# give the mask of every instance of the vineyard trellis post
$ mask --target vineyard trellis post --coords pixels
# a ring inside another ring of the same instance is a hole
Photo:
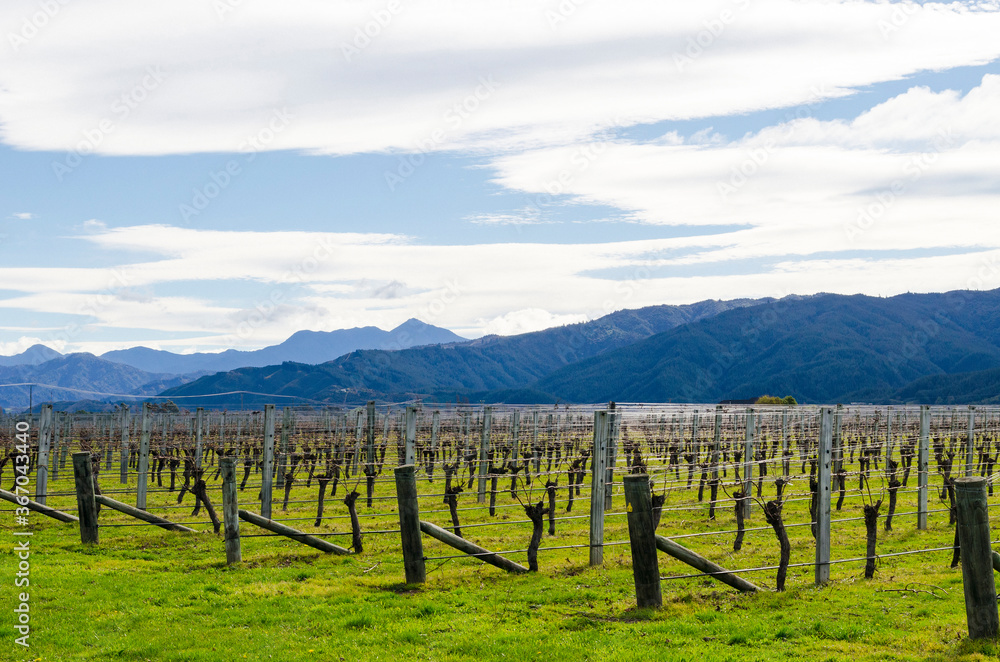
[[[282,414],[282,426],[281,430],[277,469],[274,476],[274,484],[280,486],[284,484],[285,476],[287,470],[289,455],[288,451],[291,423],[291,409],[288,407],[283,407]],[[358,453],[354,456],[357,458]]]
[[[1000,622],[998,618],[997,597],[993,568],[987,494],[987,479],[983,477],[964,477],[955,479],[957,511],[957,523],[962,559],[963,584],[970,639],[997,638],[1000,634]]]
[[[658,553],[652,519],[652,508],[649,481],[649,476],[645,474],[631,474],[624,477],[624,485],[627,519],[632,560],[636,597],[638,607],[662,607],[661,587],[658,566]]]
[[[376,410],[374,401],[368,401],[366,407],[366,417],[367,421],[366,426],[366,474],[370,473],[374,476],[374,468],[377,464],[375,439],[376,433]]]
[[[194,462],[195,469],[202,469],[203,436],[203,431],[205,415],[203,407],[196,408],[195,425],[195,455]]]
[[[789,450],[789,411],[786,409],[782,411],[782,457],[783,477],[788,478],[790,473]],[[721,418],[721,413],[716,415]],[[721,406],[718,407],[721,411]]]
[[[275,418],[274,405],[265,405],[264,414],[264,440],[262,452],[261,479],[261,515],[267,519],[271,519],[273,477]]]
[[[151,418],[150,405],[148,402],[144,402],[142,407],[140,444],[137,467],[137,490],[136,507],[145,510],[147,502],[147,486],[149,470],[149,453]]]
[[[220,460],[220,465],[222,480],[222,493],[224,528],[224,535],[227,565],[242,562],[239,510],[237,493],[235,457],[225,457]]]
[[[73,461],[75,487],[76,491],[81,542],[97,544],[99,540],[99,534],[96,503],[92,471],[92,459],[89,451],[74,453],[72,457]]]
[[[394,471],[395,477],[405,575],[407,584],[419,584],[426,582],[426,572],[423,552],[416,481],[416,465],[408,464],[398,467]]]
[[[479,458],[477,503],[485,503],[486,499],[486,491],[491,433],[492,406],[485,406],[483,410],[482,431]]]
[[[589,566],[597,566],[603,563],[605,489],[608,433],[608,411],[596,411],[594,415],[593,438],[591,500],[590,509]]]
[[[930,439],[930,409],[928,405],[922,405],[920,411],[920,431],[918,445],[917,471],[918,475],[918,500],[917,523],[918,530],[927,530],[928,508],[929,459]]]
[[[743,516],[746,520],[750,517],[751,511],[753,480],[753,464],[755,421],[755,413],[752,408],[748,408],[746,412],[746,428],[743,461],[743,480],[744,484],[743,491]]]
[[[975,427],[975,406],[969,406],[968,419],[968,429],[966,455],[965,477],[972,477],[974,473]]]
[[[819,441],[817,452],[817,488],[815,581],[816,585],[826,584],[830,577],[830,560],[831,492],[832,445],[832,421],[833,409],[824,407],[821,412]]]
[[[711,457],[711,477],[713,486],[718,485],[719,475],[719,465],[721,453],[721,434],[723,414],[722,411],[722,405],[717,405],[715,414],[714,425],[713,441]],[[713,507],[717,493],[713,487],[712,495]]]
[[[604,487],[604,511],[610,511],[613,506],[612,500],[613,496],[614,478],[614,471],[616,466],[618,441],[618,423],[619,419],[618,415],[615,411],[615,405],[612,401],[607,412],[606,434],[607,456],[605,468],[606,472]]]
[[[403,465],[414,465],[416,461],[416,454],[415,450],[416,442],[416,419],[417,407],[413,405],[408,405],[405,411],[405,444]]]
[[[38,451],[36,472],[35,499],[38,503],[45,505],[48,488],[48,469],[51,439],[52,434],[53,409],[51,404],[42,405],[40,416],[40,424],[38,436]]]
[[[129,441],[130,422],[129,407],[123,403],[121,413],[122,424],[121,437],[120,468],[120,483],[124,485],[128,484],[129,447],[130,439]]]

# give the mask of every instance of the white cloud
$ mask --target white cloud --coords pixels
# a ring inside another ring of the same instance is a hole
[[[466,220],[471,223],[477,225],[510,226],[535,225],[555,223],[552,221],[543,220],[538,209],[529,207],[521,210],[515,213],[491,213],[479,214],[468,217]]]
[[[5,356],[11,356],[23,353],[29,348],[37,344],[41,344],[61,352],[65,345],[65,343],[51,341],[32,336],[23,336],[12,342],[0,342],[0,355]]]
[[[22,212],[18,213],[14,213],[11,217],[18,220],[30,220],[36,217],[34,214],[29,212]]]
[[[587,316],[580,314],[556,315],[541,309],[534,308],[514,311],[480,323],[481,332],[487,334],[512,335],[540,330],[551,327],[587,321]]]
[[[1000,76],[988,76],[964,97],[950,90],[935,94],[919,87],[892,99],[850,121],[795,120],[725,144],[632,143],[624,141],[597,143],[589,150],[597,155],[580,168],[573,157],[587,146],[554,147],[503,156],[494,160],[499,185],[546,199],[551,192],[569,195],[576,201],[616,207],[651,225],[738,225],[746,229],[674,241],[673,248],[696,246],[698,250],[660,259],[639,259],[638,264],[665,266],[833,252],[1000,247],[1000,228],[994,220],[1000,200],[1000,136],[993,120],[1000,112]]]
[[[275,109],[286,109],[294,118],[266,147],[340,154],[388,150],[476,148],[493,149],[570,143],[608,126],[730,114],[800,104],[820,93],[824,98],[849,94],[852,89],[925,71],[985,63],[1000,57],[1000,6],[996,1],[935,4],[775,0],[715,0],[691,4],[648,0],[589,2],[562,17],[559,3],[533,0],[412,0],[354,58],[346,59],[343,51],[385,2],[318,3],[313,0],[243,3],[222,19],[204,0],[157,0],[136,5],[128,0],[107,0],[69,5],[22,46],[0,50],[0,138],[9,145],[27,149],[98,151],[107,154],[166,154],[235,150],[265,129]],[[33,0],[4,2],[0,22],[16,27],[39,9]],[[153,90],[148,83],[149,68],[161,73]],[[112,132],[101,129],[104,120],[113,124]]]

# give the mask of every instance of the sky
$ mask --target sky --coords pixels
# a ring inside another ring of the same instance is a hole
[[[1000,2],[871,2],[836,0],[384,0],[4,0],[0,19],[0,354],[15,354],[38,342],[63,352],[102,352],[139,345],[178,352],[257,348],[280,342],[299,329],[328,330],[369,325],[389,329],[413,317],[471,338],[491,333],[511,334],[593,319],[618,309],[722,299],[830,292],[873,296],[1000,286]]]

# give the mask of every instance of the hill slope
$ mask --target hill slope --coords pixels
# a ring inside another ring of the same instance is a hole
[[[783,300],[752,308],[734,310],[648,338],[633,345],[561,369],[540,380],[532,387],[569,401],[704,402],[753,397],[765,393],[794,395],[802,402],[888,401],[898,389],[923,376],[966,372],[971,369],[1000,367],[1000,290],[988,292],[906,295],[889,298],[825,295],[799,300]]]
[[[89,398],[119,400],[113,397],[103,398],[98,394],[151,395],[182,383],[190,377],[149,373],[133,367],[105,360],[86,353],[66,355],[40,364],[0,367],[0,385],[31,382],[62,387],[75,390],[53,389],[35,386],[33,390],[33,398],[35,403],[47,400],[60,400]],[[29,386],[2,386],[0,390],[0,408],[27,408],[29,401]]]
[[[374,397],[399,398],[414,394],[424,395],[441,392],[489,391],[520,388],[561,367],[603,352],[623,347],[656,333],[736,308],[760,304],[754,300],[708,301],[682,306],[658,306],[616,312],[593,321],[514,336],[490,336],[462,344],[432,346],[396,351],[358,351],[318,366],[287,363],[277,366],[236,370],[203,378],[164,393],[168,395],[194,395],[243,390],[332,401],[356,400]]]

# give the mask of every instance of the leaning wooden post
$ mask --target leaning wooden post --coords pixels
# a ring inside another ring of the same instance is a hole
[[[262,456],[261,481],[261,515],[266,519],[271,519],[271,507],[273,484],[275,417],[274,405],[265,405],[264,416],[264,442]]]
[[[833,412],[831,408],[822,408],[817,458],[818,479],[817,486],[815,578],[816,585],[826,584],[830,577],[831,484],[832,456],[832,422]]]
[[[483,424],[479,457],[477,503],[485,503],[486,499],[486,490],[489,459],[492,407],[485,406],[483,412]]]
[[[227,565],[231,565],[242,561],[240,530],[239,508],[238,504],[235,457],[223,457],[220,461],[220,466],[222,481],[222,494],[225,544]]]
[[[149,470],[149,454],[151,419],[150,406],[148,402],[143,404],[142,408],[140,444],[137,468],[137,496],[136,507],[145,510],[147,503],[147,486]]]
[[[929,471],[929,450],[930,410],[928,405],[922,405],[920,411],[920,428],[917,463],[918,493],[917,524],[918,530],[926,530],[928,526],[928,493]]]
[[[99,543],[98,519],[92,472],[92,461],[90,452],[79,452],[73,454],[73,462],[81,540],[82,543]]]
[[[997,593],[994,579],[987,495],[987,477],[961,477],[954,480],[957,508],[957,524],[961,549],[961,559],[965,600],[970,639],[997,638],[1000,633],[1000,620],[998,620]]]
[[[40,416],[39,440],[36,473],[35,500],[43,506],[46,502],[49,458],[52,435],[53,409],[51,404],[42,405]]]
[[[129,407],[126,405],[122,405],[121,418],[122,429],[120,461],[120,483],[127,486],[128,480],[129,450],[129,436],[130,424]]]
[[[637,603],[638,607],[660,607],[662,603],[660,581],[658,566],[658,553],[652,519],[652,508],[648,474],[631,474],[624,477],[624,485],[627,517]]]
[[[403,465],[410,465],[416,463],[416,416],[417,410],[416,406],[408,405],[405,411],[405,435],[404,458]]]
[[[420,584],[426,581],[425,563],[423,554],[416,481],[416,465],[409,464],[398,467],[394,471],[395,476],[406,584]]]
[[[590,513],[589,562],[590,566],[595,566],[603,564],[605,486],[607,453],[608,429],[608,412],[597,410],[594,414],[593,451],[591,458],[592,479]]]

